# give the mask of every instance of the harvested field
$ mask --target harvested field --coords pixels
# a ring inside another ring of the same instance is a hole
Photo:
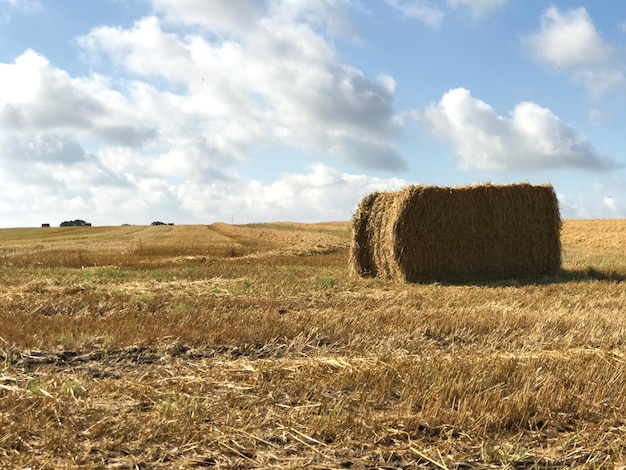
[[[511,281],[448,284],[407,284],[349,277],[350,223],[298,224],[60,228],[2,229],[0,233],[0,468],[388,468],[611,468],[626,465],[626,236],[626,220],[567,221],[561,233],[563,270],[559,273]]]

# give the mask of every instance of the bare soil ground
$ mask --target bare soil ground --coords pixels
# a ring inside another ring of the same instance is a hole
[[[626,221],[622,220],[565,221],[562,234],[564,269],[558,276],[472,284],[397,284],[380,280],[350,278],[346,270],[350,231],[349,223],[179,226],[0,229],[0,468],[344,468],[395,469],[422,468],[610,468],[626,466]]]

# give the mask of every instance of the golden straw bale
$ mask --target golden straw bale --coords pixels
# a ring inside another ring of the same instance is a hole
[[[551,185],[509,184],[507,185],[479,185],[456,187],[410,186],[398,192],[372,193],[364,198],[353,217],[353,239],[349,262],[351,272],[363,276],[378,276],[383,278],[408,282],[439,281],[465,281],[534,276],[553,273],[561,268],[560,219],[558,201]]]
[[[368,224],[372,207],[380,193],[374,192],[366,196],[359,205],[356,212],[353,217],[352,222],[353,229],[349,265],[353,273],[362,276],[370,276],[375,277],[377,274],[373,257],[372,244],[370,243],[371,235],[371,224]]]

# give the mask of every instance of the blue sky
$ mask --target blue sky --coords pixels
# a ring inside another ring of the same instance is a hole
[[[146,224],[156,220],[183,223],[349,220],[360,199],[370,191],[398,189],[408,184],[461,185],[477,183],[553,183],[565,218],[626,218],[626,5],[615,1],[431,0],[0,0],[0,212],[0,227],[31,226],[81,218],[98,225]]]

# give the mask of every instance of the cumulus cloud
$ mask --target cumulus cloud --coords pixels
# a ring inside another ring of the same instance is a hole
[[[285,10],[272,3],[263,9],[263,4],[241,3],[252,12],[243,33],[233,36],[208,39],[206,35],[194,34],[183,35],[167,31],[158,17],[145,17],[130,28],[99,27],[77,40],[89,57],[107,58],[116,66],[142,79],[163,79],[187,90],[175,97],[190,119],[186,125],[202,136],[223,155],[230,155],[234,160],[245,158],[252,146],[278,145],[296,148],[316,154],[333,155],[350,163],[369,168],[396,170],[406,168],[406,162],[391,141],[400,128],[393,107],[395,87],[392,77],[382,74],[378,80],[370,80],[359,70],[340,61],[330,40],[316,28],[311,15],[328,13],[344,2],[320,2],[283,0]],[[181,3],[155,2],[157,10],[167,9],[169,21],[190,22],[200,2],[189,0]],[[197,24],[210,29],[211,22],[198,17]],[[230,6],[219,13],[229,16]],[[181,127],[182,135],[189,134]]]
[[[537,59],[555,67],[568,67],[583,64],[606,62],[610,57],[612,52],[611,47],[601,39],[588,13],[584,7],[561,13],[557,7],[551,7],[543,13],[540,30],[526,37],[525,42]]]
[[[200,26],[216,33],[229,35],[246,33],[260,17],[267,2],[260,0],[231,0],[227,2],[211,2],[191,0],[179,0],[175,2],[168,0],[152,0],[151,2],[156,13],[162,14],[166,21],[175,23]]]
[[[233,0],[226,2],[208,2],[200,0],[183,0],[175,2],[168,0],[151,0],[153,11],[163,17],[165,21],[171,24],[193,25],[218,36],[236,38],[240,38],[249,34],[250,30],[258,26],[258,22],[270,16],[289,22],[296,22],[303,21],[326,30],[329,34],[350,37],[354,36],[354,28],[347,12],[351,9],[359,7],[359,2],[352,0],[282,0],[273,2],[266,0]]]
[[[3,198],[14,211],[18,208],[27,206],[34,211],[46,203],[38,199],[59,203],[62,199],[69,208],[76,202],[76,192],[104,186],[123,187],[129,184],[123,174],[117,174],[102,163],[97,156],[85,150],[85,143],[96,141],[105,145],[113,143],[118,139],[112,136],[99,138],[99,134],[106,131],[118,119],[123,120],[134,115],[133,104],[117,92],[112,91],[103,79],[97,76],[72,78],[65,72],[54,67],[42,56],[28,49],[12,63],[0,64],[0,166],[3,171]],[[39,188],[39,198],[29,198],[29,194],[35,192],[35,188]]]
[[[614,48],[603,39],[597,30],[590,16],[584,7],[562,12],[556,7],[550,7],[543,13],[539,30],[522,38],[523,43],[533,57],[539,62],[547,65],[556,69],[566,69],[573,74],[573,78],[595,94],[600,94],[625,83],[626,79],[615,60]]]
[[[344,173],[320,163],[313,163],[308,168],[306,173],[285,173],[277,181],[267,184],[241,177],[236,183],[231,182],[227,185],[216,184],[209,186],[203,186],[191,183],[184,184],[177,188],[177,195],[183,207],[197,218],[207,214],[215,214],[224,221],[229,221],[233,215],[236,222],[263,222],[287,219],[308,222],[323,220],[349,220],[361,198],[371,191],[396,190],[406,185],[407,181],[396,178],[385,179]]]
[[[274,182],[264,183],[233,173],[228,181],[218,179],[208,182],[186,180],[174,185],[164,177],[129,174],[126,184],[96,184],[97,166],[78,165],[49,172],[49,167],[38,169],[33,166],[28,167],[33,175],[17,184],[5,167],[0,166],[0,176],[7,181],[0,195],[0,217],[4,226],[35,225],[45,222],[56,224],[68,219],[82,218],[98,225],[118,225],[122,223],[148,224],[154,220],[165,220],[180,223],[211,223],[217,221],[230,222],[232,217],[236,223],[267,222],[281,220],[294,220],[305,222],[337,220],[342,221],[349,220],[362,197],[371,191],[398,190],[409,182],[395,178],[382,178],[346,173],[320,163],[312,163],[305,172],[285,173]]]
[[[587,140],[574,128],[564,123],[550,110],[531,102],[522,102],[515,106],[508,117],[499,116],[493,108],[486,103],[473,97],[467,89],[458,88],[446,92],[438,103],[429,105],[420,118],[439,138],[451,144],[461,159],[461,167],[494,170],[533,170],[547,168],[562,168],[567,167],[600,170],[616,167],[614,162],[598,154],[591,143]]]
[[[48,219],[90,218],[95,223],[139,223],[162,219],[201,223],[221,218],[229,221],[231,212],[248,221],[260,218],[259,206],[267,210],[263,220],[294,218],[309,221],[334,218],[345,220],[368,188],[395,187],[400,180],[371,178],[344,173],[317,163],[303,173],[284,174],[273,183],[262,183],[241,175],[236,166],[246,158],[269,158],[271,147],[289,148],[301,153],[338,159],[355,167],[394,171],[405,169],[407,162],[393,142],[402,128],[403,118],[394,113],[395,78],[383,72],[371,79],[355,67],[342,61],[334,48],[334,35],[351,35],[348,9],[358,8],[359,2],[348,0],[324,1],[302,0],[210,2],[191,0],[172,2],[152,0],[152,14],[126,27],[100,26],[76,40],[94,70],[105,70],[106,76],[95,72],[74,77],[34,50],[27,50],[12,62],[0,63],[0,176],[6,183],[0,196],[0,210],[3,226],[18,216],[32,225]]]
[[[85,153],[79,142],[71,136],[48,133],[49,134],[38,134],[32,135],[28,138],[16,139],[18,138],[5,138],[4,143],[7,150],[2,154],[6,157],[22,162],[26,161],[48,163],[52,162],[57,163],[69,164],[83,160],[85,157]]]
[[[191,103],[183,97],[160,91],[145,83],[132,81],[116,90],[107,79],[97,75],[76,78],[50,64],[48,59],[28,49],[12,63],[0,64],[0,163],[5,179],[21,183],[15,194],[28,194],[30,185],[40,188],[52,202],[67,201],[59,207],[72,206],[75,197],[67,194],[80,194],[114,186],[124,192],[131,186],[141,187],[141,178],[165,177],[176,180],[221,177],[224,164],[232,161],[200,136],[194,135],[193,112],[187,110]],[[139,181],[128,179],[130,174],[142,175]],[[25,201],[18,205],[12,200],[8,205],[14,208],[24,206]],[[5,184],[4,198],[13,197]],[[82,194],[82,201],[93,200]],[[51,197],[49,192],[59,196]]]
[[[110,84],[102,77],[95,75],[87,77],[73,78],[66,72],[52,66],[46,58],[31,50],[27,50],[12,63],[6,64],[0,63],[0,122],[5,123],[4,131],[25,132],[46,131],[84,134],[110,128],[118,120],[123,121],[138,117],[131,102],[122,94],[110,88]]]
[[[28,49],[12,63],[0,65],[0,162],[13,170],[13,178],[17,180],[36,180],[45,185],[52,182],[75,185],[78,181],[85,186],[103,184],[126,184],[126,178],[106,168],[100,158],[84,149],[85,145],[112,149],[125,146],[140,146],[157,139],[156,125],[150,125],[150,118],[143,117],[141,97],[131,89],[124,94],[111,88],[107,80],[97,75],[77,78],[72,77],[66,72],[52,66],[46,58]]]

